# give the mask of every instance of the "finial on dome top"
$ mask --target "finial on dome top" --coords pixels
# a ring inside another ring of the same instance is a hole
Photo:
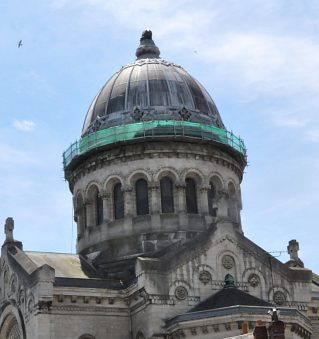
[[[150,30],[144,30],[142,33],[142,35],[140,39],[140,41],[147,39],[153,40],[152,39],[152,31]]]
[[[152,58],[159,58],[160,52],[159,48],[157,47],[152,39],[152,31],[150,30],[144,30],[140,39],[140,44],[136,51],[136,55],[137,59]]]

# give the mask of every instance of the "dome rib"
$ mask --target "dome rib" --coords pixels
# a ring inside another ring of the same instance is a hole
[[[149,71],[148,64],[146,64],[146,75],[147,73],[146,80],[146,87],[147,97],[146,95],[147,101],[147,105],[150,106],[150,98],[149,83]]]
[[[133,71],[133,67],[132,66],[131,72],[130,72],[128,81],[126,85],[125,100],[125,108],[127,111],[128,107],[128,94],[129,88],[131,77]]]
[[[196,108],[195,104],[194,99],[191,92],[185,77],[183,73],[180,73],[180,70],[177,70],[177,73],[181,75],[181,79],[182,78],[186,89],[189,94],[189,97],[192,103],[192,108],[196,109]]]

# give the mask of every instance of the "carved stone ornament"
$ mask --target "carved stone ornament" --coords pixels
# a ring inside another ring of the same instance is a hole
[[[192,335],[197,335],[197,331],[196,328],[191,328],[190,330]]]
[[[179,300],[184,300],[188,297],[188,293],[186,288],[182,286],[178,286],[177,288],[176,286],[175,293],[175,297]]]
[[[144,113],[145,112],[141,111],[138,107],[135,107],[134,112],[133,110],[132,116],[135,121],[140,122],[142,120]]]
[[[278,291],[274,292],[273,296],[273,300],[276,304],[280,306],[284,305],[285,301],[286,301],[286,297],[284,293],[281,291]]]
[[[34,299],[33,295],[30,295],[29,300],[28,298],[27,308],[29,313],[32,313],[34,309],[35,303],[34,304]]]
[[[12,217],[8,217],[6,220],[4,230],[5,228],[6,242],[10,242],[13,241],[13,235],[14,225],[14,221]]]
[[[204,326],[200,329],[202,329],[202,333],[205,334],[209,333],[208,332],[208,327],[206,326]]]
[[[222,264],[224,268],[229,269],[233,268],[234,264],[234,260],[232,256],[228,255],[224,255],[222,258]]]
[[[260,282],[260,279],[258,275],[254,273],[253,273],[251,274],[250,274],[248,278],[248,282],[250,285],[251,286],[255,288],[255,287],[259,286]]]
[[[184,106],[179,112],[179,114],[182,120],[187,121],[188,121],[191,115],[191,114]]]
[[[209,272],[205,270],[204,270],[202,271],[201,271],[199,275],[199,279],[202,283],[206,285],[207,284],[212,280],[212,276],[211,276],[210,272]]]
[[[20,306],[24,305],[25,299],[25,293],[23,289],[22,288],[19,292],[19,296],[18,298],[19,304]]]
[[[11,294],[12,292],[13,294],[16,293],[17,289],[17,285],[18,285],[16,276],[14,275],[11,280],[10,287]]]

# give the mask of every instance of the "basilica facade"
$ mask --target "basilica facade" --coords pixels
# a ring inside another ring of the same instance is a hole
[[[298,255],[299,243],[292,239],[287,246],[291,261],[282,263],[244,236],[240,213],[242,205],[240,186],[247,161],[245,142],[226,129],[215,103],[202,85],[181,67],[160,57],[160,52],[153,40],[151,31],[144,31],[141,38],[135,61],[123,67],[110,78],[97,94],[88,110],[80,139],[72,144],[63,154],[64,171],[73,199],[75,220],[77,224],[77,254],[67,254],[24,251],[22,243],[14,238],[14,219],[8,218],[5,224],[6,239],[2,247],[0,286],[0,339],[97,339],[204,338],[221,339],[240,335],[245,326],[251,333],[258,319],[267,324],[271,322],[268,311],[274,308],[280,311],[280,318],[285,324],[285,338],[319,338],[319,277],[305,267]]]

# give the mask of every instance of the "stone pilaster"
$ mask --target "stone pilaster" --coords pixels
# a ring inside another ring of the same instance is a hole
[[[85,206],[86,216],[86,227],[89,228],[93,227],[94,225],[94,220],[95,222],[94,215],[94,211],[93,207],[94,207],[92,202],[87,201],[84,205]]]
[[[199,191],[200,191],[200,196],[199,203],[200,201],[199,208],[199,213],[208,214],[209,214],[208,197],[208,192],[210,188],[209,186],[202,186]]]
[[[160,202],[161,201],[159,185],[159,184],[154,182],[149,185],[150,209],[150,214],[154,213],[158,214],[159,213],[161,209]]]
[[[112,220],[113,216],[112,207],[112,193],[102,192],[101,196],[103,201],[103,216],[104,222],[108,222]]]
[[[186,212],[186,204],[185,191],[185,187],[186,187],[185,183],[184,183],[178,182],[180,183],[176,183],[177,199],[177,204],[176,208],[178,213],[182,212]]]
[[[133,214],[133,205],[132,201],[133,197],[133,189],[131,185],[127,185],[123,187],[124,197],[124,215],[127,216],[132,216]]]
[[[229,219],[229,210],[228,212],[229,206],[229,196],[227,191],[223,190],[219,190],[217,194],[217,217],[223,219]]]

